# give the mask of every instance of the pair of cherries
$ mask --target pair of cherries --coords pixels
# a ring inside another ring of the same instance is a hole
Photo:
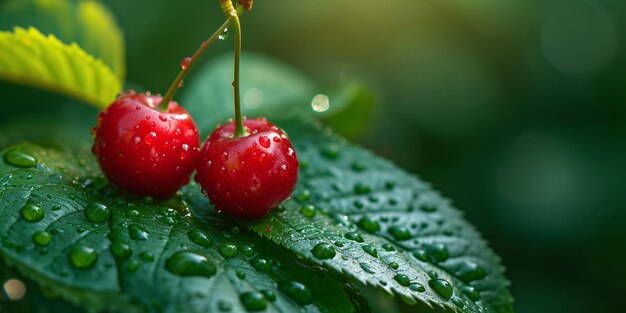
[[[285,133],[264,118],[244,119],[245,134],[235,137],[235,122],[229,122],[216,128],[200,150],[198,130],[191,116],[173,100],[169,102],[166,110],[159,110],[161,96],[129,92],[122,95],[99,114],[97,124],[94,130],[95,141],[93,149],[101,168],[111,183],[135,195],[148,195],[159,198],[169,198],[182,186],[188,183],[191,173],[196,170],[196,179],[217,210],[233,216],[245,218],[261,218],[291,195],[296,184],[299,164],[294,149]]]

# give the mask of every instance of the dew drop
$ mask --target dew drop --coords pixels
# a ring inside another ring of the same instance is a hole
[[[470,300],[474,301],[478,301],[480,300],[480,296],[478,292],[475,287],[469,286],[466,285],[459,288],[462,293],[467,296]]]
[[[312,205],[303,205],[300,209],[301,214],[306,217],[310,218],[315,216],[316,214],[316,210],[314,206]]]
[[[462,308],[463,306],[464,308],[464,304],[460,298],[455,297],[450,300],[457,306]]]
[[[389,265],[393,270],[397,270],[399,267],[399,265],[395,262],[390,263]]]
[[[434,279],[439,277],[438,273],[433,270],[429,270],[428,272],[427,270],[427,274],[430,278]]]
[[[409,231],[406,227],[400,226],[393,226],[388,229],[388,232],[397,240],[407,240],[411,238],[411,235]]]
[[[363,270],[367,273],[372,274],[376,273],[375,272],[367,263],[361,262],[359,264]]]
[[[376,249],[372,246],[368,245],[365,245],[362,247],[363,251],[376,258],[378,257],[378,254]]]
[[[423,250],[416,250],[412,255],[416,258],[421,261],[426,262],[428,261],[428,254]]]
[[[311,195],[309,190],[303,190],[302,192],[298,194],[297,199],[300,202],[304,202],[309,200]]]
[[[198,276],[209,277],[214,276],[218,268],[204,256],[190,251],[178,251],[167,259],[165,266],[168,271],[179,276]]]
[[[220,158],[222,161],[226,161],[228,158],[228,154],[227,152],[223,152],[223,153],[220,157]]]
[[[181,147],[180,153],[179,154],[179,158],[182,160],[186,160],[189,155],[189,148],[188,144],[182,144]]]
[[[6,163],[16,167],[25,168],[35,167],[39,161],[35,157],[31,155],[16,149],[12,149],[5,153],[4,160]]]
[[[87,269],[92,267],[96,263],[98,255],[95,249],[91,247],[86,246],[82,245],[77,245],[79,246],[74,246],[71,250],[69,254],[69,261],[75,268],[80,269]]]
[[[379,223],[370,217],[368,216],[363,216],[357,223],[359,227],[366,231],[370,233],[374,233],[378,231],[380,227]]]
[[[114,242],[111,246],[111,251],[114,256],[119,259],[125,259],[129,257],[132,253],[132,249],[130,245],[124,242]]]
[[[362,243],[364,241],[363,237],[359,234],[355,232],[349,232],[344,235],[344,236],[346,239]]]
[[[271,290],[262,290],[261,292],[265,297],[268,300],[272,302],[276,300],[277,298],[275,293]]]
[[[188,238],[189,236],[190,240],[199,245],[204,247],[208,247],[212,245],[211,238],[210,240],[209,235],[206,231],[198,229],[192,229],[188,234]]]
[[[370,192],[370,188],[366,185],[362,183],[358,183],[354,186],[354,190],[355,194],[360,195],[367,194]]]
[[[321,155],[328,159],[336,159],[338,158],[340,154],[340,150],[338,145],[336,144],[331,144],[327,146],[321,149]]]
[[[289,171],[287,170],[287,166],[284,164],[283,163],[280,167],[279,174],[282,177],[284,177],[288,175]]]
[[[279,287],[283,292],[297,303],[301,305],[306,305],[312,303],[312,294],[306,286],[301,283],[294,281],[289,281],[279,285]]]
[[[182,80],[180,81],[179,82],[177,86],[178,88],[182,88],[184,85],[184,81]]]
[[[192,58],[190,57],[186,57],[181,61],[180,65],[183,70],[187,69],[187,68],[189,64],[192,60]]]
[[[408,276],[404,274],[398,274],[394,276],[394,280],[396,280],[401,286],[405,286],[406,287],[410,285],[410,280]]]
[[[420,206],[420,210],[424,212],[428,212],[429,213],[434,212],[438,209],[437,208],[435,205],[431,204],[423,204]]]
[[[236,274],[237,277],[242,280],[246,278],[246,274],[245,272],[240,270],[241,271],[237,271]]]
[[[266,136],[260,136],[258,140],[260,145],[265,148],[270,148],[271,143],[270,139]]]
[[[277,136],[276,136],[272,138],[273,141],[277,143],[281,142],[281,138]]]
[[[313,255],[317,258],[321,260],[334,258],[336,254],[336,252],[334,248],[331,244],[325,243],[318,243],[311,251]]]
[[[33,235],[32,239],[35,244],[39,246],[45,246],[49,245],[52,239],[52,235],[49,233],[45,231],[38,231]]]
[[[104,222],[108,220],[110,216],[110,211],[104,204],[98,203],[90,203],[85,209],[85,214],[88,220],[95,223],[100,223]]]
[[[362,172],[366,170],[368,168],[362,163],[357,161],[357,162],[352,163],[351,166],[350,166],[353,171],[358,172]]]
[[[167,121],[167,117],[163,115],[159,115],[159,119],[163,122],[166,122]]]
[[[433,279],[429,280],[429,286],[438,294],[445,299],[449,299],[452,297],[453,293],[453,289],[451,285],[448,281],[441,279]]]
[[[386,251],[395,251],[395,247],[391,244],[387,243],[385,243],[380,246]]]
[[[218,303],[218,309],[223,312],[228,312],[232,310],[232,304],[229,302],[224,300],[220,300]]]
[[[412,283],[414,284],[410,284],[409,287],[411,290],[419,292],[423,292],[425,291],[425,287],[422,285],[418,283]]]
[[[142,241],[147,240],[149,236],[148,232],[146,231],[140,226],[136,224],[131,224],[128,228],[130,237],[135,240]]]
[[[256,269],[261,271],[268,272],[271,270],[271,265],[266,259],[258,257],[256,257],[250,260],[250,264]]]
[[[144,136],[144,140],[146,144],[150,145],[154,144],[157,138],[157,136],[156,132],[150,132]]]
[[[126,268],[127,268],[128,271],[132,273],[133,272],[137,271],[137,270],[139,267],[139,262],[137,260],[133,260],[129,262]]]
[[[455,276],[457,277],[462,281],[466,283],[476,280],[484,278],[486,274],[485,270],[481,266],[474,262],[470,261],[464,261],[461,265],[455,272]]]
[[[144,251],[139,254],[140,259],[144,260],[142,261],[150,262],[154,261],[154,255],[152,253]]]
[[[229,35],[228,28],[225,28],[224,30],[218,37],[219,40],[225,40],[227,39]]]
[[[219,248],[220,253],[226,258],[230,258],[236,256],[237,254],[237,248],[235,245],[226,243],[222,243]]]
[[[270,227],[266,227],[264,231],[266,232],[264,233],[268,233],[272,230],[271,229]]]
[[[244,307],[249,311],[258,311],[265,310],[267,306],[267,301],[262,293],[253,291],[248,291],[250,292],[245,292],[240,295],[240,300]]]
[[[253,255],[254,255],[255,252],[252,246],[248,245],[242,245],[238,250],[244,255],[250,257]]]
[[[43,209],[36,205],[32,203],[27,203],[21,210],[21,216],[25,219],[30,222],[38,222],[44,218],[45,212]]]
[[[449,254],[447,248],[444,244],[438,243],[434,243],[426,246],[426,252],[431,262],[436,263],[444,261],[449,258]]]

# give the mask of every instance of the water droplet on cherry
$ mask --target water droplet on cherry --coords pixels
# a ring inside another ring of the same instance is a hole
[[[260,137],[259,138],[259,143],[262,147],[267,148],[269,148],[271,144],[270,139],[266,136],[262,136]]]

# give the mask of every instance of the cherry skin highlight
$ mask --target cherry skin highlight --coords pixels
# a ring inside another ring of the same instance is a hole
[[[195,178],[218,211],[240,218],[260,218],[264,216],[290,196],[294,190],[297,179],[299,163],[294,149],[285,133],[280,129],[270,123],[263,117],[255,120],[245,119],[243,122],[248,135],[234,139],[235,123],[231,122],[217,128],[206,141],[200,153],[196,168],[197,173]]]
[[[131,92],[122,95],[107,108],[100,112],[96,126],[93,131],[96,140],[92,149],[102,170],[111,183],[124,190],[137,195],[148,195],[160,198],[170,197],[183,185],[187,184],[199,154],[199,136],[197,128],[190,115],[174,101],[169,102],[166,113],[161,111],[156,106],[161,102],[162,97]]]

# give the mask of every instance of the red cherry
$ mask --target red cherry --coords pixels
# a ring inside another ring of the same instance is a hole
[[[262,218],[292,194],[297,180],[299,163],[292,145],[283,131],[270,123],[264,118],[253,120],[243,120],[248,135],[234,139],[235,122],[230,122],[216,129],[206,141],[201,151],[196,168],[197,172],[195,180],[202,186],[204,192],[215,206],[217,210],[233,216],[245,218]]]
[[[130,92],[121,96],[99,114],[97,125],[94,129],[95,143],[92,150],[98,161],[103,172],[112,183],[131,193],[139,195],[148,195],[161,198],[172,196],[182,185],[187,184],[199,152],[199,136],[198,131],[190,115],[174,101],[169,102],[166,112],[159,111],[156,107],[161,101],[162,97]]]

